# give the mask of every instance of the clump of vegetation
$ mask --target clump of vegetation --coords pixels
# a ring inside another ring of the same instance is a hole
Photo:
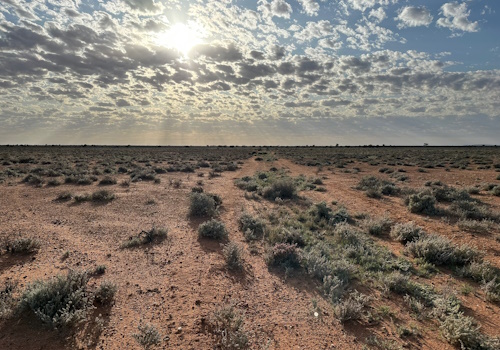
[[[355,291],[334,306],[334,313],[337,318],[343,323],[350,320],[358,320],[362,318],[363,314],[363,310],[370,300],[369,297],[357,291]]]
[[[267,199],[273,200],[277,198],[284,199],[292,199],[296,197],[297,193],[297,187],[293,180],[288,178],[283,178],[275,181],[268,186],[262,189],[262,196]]]
[[[92,193],[91,197],[91,201],[96,202],[109,202],[115,199],[116,197],[112,192],[105,190],[100,190],[93,193]]]
[[[131,237],[121,245],[121,248],[130,248],[152,243],[158,243],[166,239],[168,235],[168,229],[165,227],[160,227],[158,228],[154,226],[148,231],[142,231],[137,235]]]
[[[404,244],[420,239],[426,235],[425,231],[420,227],[414,224],[414,222],[410,222],[406,223],[398,223],[391,229],[390,236],[400,242]]]
[[[102,305],[107,305],[111,303],[114,299],[115,295],[117,291],[117,287],[114,283],[107,281],[105,281],[100,284],[99,288],[95,291],[95,301]]]
[[[4,319],[10,317],[18,302],[14,296],[14,294],[17,284],[11,281],[6,281],[2,288],[0,290],[0,319]]]
[[[99,183],[99,185],[113,185],[117,184],[117,180],[114,178],[109,176],[105,176]]]
[[[369,234],[376,236],[380,236],[389,232],[393,223],[391,219],[387,217],[383,217],[374,219],[371,218],[365,219],[362,224],[363,227],[367,230]]]
[[[463,245],[459,247],[454,246],[449,240],[443,237],[435,235],[427,235],[408,243],[406,246],[406,250],[415,257],[421,258],[428,262],[438,265],[457,266],[463,266],[476,260],[480,257],[480,253],[474,249],[466,245]]]
[[[216,342],[216,346],[221,349],[225,349],[229,350],[236,349],[245,349],[249,348],[249,336],[247,332],[244,328],[244,320],[241,314],[232,306],[227,306],[216,310],[211,314],[208,321],[211,333],[214,334]]]
[[[27,237],[21,237],[16,239],[7,241],[5,245],[6,250],[12,254],[29,254],[37,252],[41,245],[39,240],[33,238]]]
[[[230,242],[223,247],[223,254],[227,265],[229,269],[234,270],[241,270],[243,267],[243,249],[237,244],[233,242]]]
[[[21,311],[30,311],[34,313],[36,317],[44,323],[56,328],[72,326],[80,322],[86,318],[88,312],[92,307],[94,296],[92,292],[86,287],[90,276],[85,272],[70,271],[66,276],[58,276],[50,280],[46,281],[39,280],[28,286],[21,297],[19,306]]]
[[[34,186],[41,187],[43,183],[43,179],[39,176],[38,175],[28,174],[23,180],[23,182]]]
[[[140,323],[138,327],[138,333],[135,333],[132,335],[135,339],[143,348],[147,350],[151,348],[156,345],[160,345],[162,341],[162,336],[156,328],[156,327],[150,324],[144,324]]]
[[[249,241],[260,239],[264,235],[265,231],[265,223],[260,219],[254,217],[247,213],[244,213],[239,219],[239,228],[243,233],[246,240]]]
[[[266,261],[269,266],[277,266],[287,268],[296,268],[300,267],[301,254],[299,248],[297,248],[297,244],[281,243],[276,243],[268,252],[266,257]]]
[[[360,181],[356,187],[356,189],[364,191],[367,196],[371,198],[380,198],[384,195],[393,195],[399,193],[399,190],[392,182],[378,178],[374,176],[364,176]]]
[[[61,193],[56,197],[57,202],[58,201],[62,201],[60,202],[67,201],[68,201],[72,199],[73,197],[72,193],[66,191]]]
[[[467,219],[461,219],[457,224],[460,229],[465,231],[470,232],[481,234],[486,234],[490,232],[495,226],[495,222],[494,224],[493,220],[486,219],[479,221]]]
[[[222,202],[221,198],[217,195],[208,193],[204,193],[192,192],[190,195],[190,201],[189,214],[194,217],[211,217],[217,215],[217,209],[221,206]]]
[[[200,237],[204,238],[208,238],[218,240],[224,240],[228,238],[228,233],[224,223],[216,219],[212,219],[201,224],[198,229],[198,233]]]
[[[465,219],[478,220],[491,220],[495,221],[499,220],[500,216],[499,214],[491,212],[486,206],[476,202],[477,201],[471,201],[461,200],[459,201],[453,201],[448,208],[448,212],[453,216],[455,216],[465,220]]]
[[[439,214],[439,212],[435,205],[436,205],[436,199],[432,195],[425,192],[420,192],[415,194],[411,194],[404,200],[410,212],[415,213],[430,215],[435,215]]]

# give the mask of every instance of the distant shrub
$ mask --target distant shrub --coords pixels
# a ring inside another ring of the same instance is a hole
[[[146,231],[141,231],[138,235],[130,237],[128,240],[121,244],[121,248],[130,248],[138,246],[162,241],[166,239],[168,235],[168,229],[165,227],[158,227],[153,226],[150,230]]]
[[[85,319],[87,315],[88,310],[91,309],[94,296],[87,288],[89,278],[86,272],[79,272],[71,271],[65,276],[59,276],[47,281],[37,281],[29,286],[23,294],[19,303],[21,311],[32,311],[42,322],[47,324],[56,328],[71,326]]]
[[[8,318],[12,315],[15,308],[17,304],[17,300],[14,296],[15,291],[17,286],[17,284],[11,281],[6,281],[4,285],[0,288],[0,319],[4,319]]]
[[[23,180],[23,182],[28,184],[36,186],[40,186],[43,184],[43,180],[40,176],[31,174],[28,174]]]
[[[282,243],[276,243],[268,252],[266,257],[266,261],[269,266],[278,266],[286,268],[296,268],[300,267],[301,254],[296,244]]]
[[[297,186],[292,179],[287,178],[283,178],[275,181],[269,186],[263,189],[262,196],[267,199],[273,200],[277,198],[286,199],[292,199],[296,197]]]
[[[245,213],[239,219],[239,227],[241,231],[242,231],[244,235],[246,240],[249,241],[259,239],[264,235],[265,230],[265,226],[264,222],[260,219],[254,217],[249,214]]]
[[[209,238],[218,240],[222,240],[227,239],[228,233],[225,226],[223,222],[213,219],[201,224],[198,229],[199,236],[205,238]]]
[[[491,193],[495,196],[500,196],[500,186],[498,186],[494,187],[491,191]]]
[[[346,298],[334,306],[334,314],[342,323],[351,320],[359,320],[363,315],[363,309],[368,303],[370,299],[369,297],[361,293],[355,291]]]
[[[499,215],[490,211],[487,207],[478,203],[474,201],[467,201],[459,200],[461,201],[456,201],[450,204],[448,211],[451,215],[456,216],[462,219],[482,220],[487,219],[498,221]]]
[[[360,181],[356,187],[356,189],[364,191],[367,196],[371,198],[380,198],[384,195],[392,195],[396,194],[400,191],[393,183],[386,180],[381,179],[374,176],[364,176]]]
[[[99,185],[113,185],[117,184],[117,180],[114,178],[109,176],[105,176],[99,183]]]
[[[372,219],[371,218],[363,220],[362,226],[367,230],[369,234],[376,236],[380,236],[389,232],[393,223],[391,219],[387,217],[380,217],[382,218]]]
[[[239,245],[233,242],[230,242],[224,246],[223,250],[223,254],[227,265],[229,269],[234,270],[241,270],[243,267],[243,257],[242,259],[243,249]]]
[[[467,219],[461,219],[457,224],[460,229],[469,232],[477,233],[482,234],[486,234],[492,231],[495,225],[493,221],[488,219],[486,219],[479,221]]]
[[[110,304],[114,299],[117,290],[117,286],[113,283],[108,281],[103,281],[100,285],[98,289],[96,290],[95,295],[95,299],[99,304],[104,305]]]
[[[416,193],[418,194],[413,194],[408,197],[408,203],[407,205],[410,212],[414,213],[418,213],[430,215],[437,215],[438,211],[436,207],[435,208],[436,200],[432,195],[421,193]]]
[[[138,333],[132,334],[136,341],[146,350],[147,350],[156,345],[161,344],[162,340],[162,336],[156,328],[156,327],[150,324],[140,324],[138,327]]]
[[[427,235],[417,240],[410,242],[406,245],[406,250],[414,256],[420,258],[437,265],[462,266],[478,259],[481,255],[476,250],[466,245],[456,247],[447,239],[443,237],[434,235]]]
[[[390,236],[400,242],[404,244],[420,239],[426,235],[425,231],[420,227],[416,225],[412,222],[402,223],[397,224],[391,229]]]
[[[250,345],[249,342],[249,336],[244,327],[244,320],[241,314],[235,310],[233,306],[225,306],[214,311],[209,317],[209,325],[211,333],[215,336],[217,349],[218,348],[225,350],[242,349],[248,349]]]
[[[41,244],[37,239],[26,237],[21,237],[16,239],[6,242],[5,247],[7,251],[13,254],[30,254],[35,252],[39,249]]]
[[[52,179],[47,182],[47,186],[56,187],[56,186],[60,186],[61,184],[62,183],[58,180],[56,179]]]
[[[112,192],[105,190],[100,190],[93,193],[92,194],[90,199],[94,202],[109,202],[115,199],[116,198],[114,194]]]
[[[190,200],[189,215],[196,217],[203,217],[212,216],[216,215],[218,208],[221,202],[220,197],[210,194],[206,193],[202,193],[192,192],[190,195]]]

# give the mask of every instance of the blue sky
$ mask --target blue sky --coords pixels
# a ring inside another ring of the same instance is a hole
[[[500,2],[493,0],[450,1],[358,0],[224,0],[220,1],[200,0],[3,0],[0,4],[0,144],[30,143],[71,144],[269,144],[273,145],[334,144],[500,144]]]

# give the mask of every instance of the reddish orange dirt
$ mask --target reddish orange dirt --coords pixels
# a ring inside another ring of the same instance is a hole
[[[300,174],[323,177],[326,192],[304,191],[299,194],[315,202],[326,201],[344,205],[350,213],[368,213],[373,217],[387,215],[396,222],[414,221],[428,231],[448,237],[457,243],[470,244],[485,252],[485,259],[500,267],[500,243],[490,235],[473,235],[462,231],[454,224],[442,220],[409,213],[399,197],[372,199],[354,188],[363,175],[379,175],[377,166],[354,163],[348,167],[359,167],[361,172],[353,174],[334,169],[301,166],[284,159],[268,162],[252,158],[240,164],[240,169],[209,179],[209,169],[199,169],[206,175],[171,173],[158,175],[162,183],[143,182],[131,183],[128,188],[117,185],[105,187],[115,193],[118,198],[108,204],[96,205],[91,203],[59,202],[54,200],[65,189],[75,194],[94,191],[100,188],[96,184],[88,186],[65,185],[39,188],[20,183],[19,178],[0,185],[0,238],[5,239],[19,233],[38,238],[42,243],[37,254],[19,257],[4,253],[0,256],[0,283],[8,280],[17,281],[20,291],[36,279],[46,279],[73,269],[82,270],[105,264],[106,274],[90,280],[90,285],[97,285],[107,279],[118,286],[114,304],[106,309],[98,308],[76,332],[51,330],[39,323],[36,319],[16,316],[0,321],[0,349],[141,349],[133,337],[141,321],[155,325],[164,338],[161,349],[212,349],[215,341],[202,322],[214,309],[230,303],[242,312],[253,349],[362,349],[367,337],[376,336],[406,348],[421,349],[453,349],[440,334],[438,325],[431,320],[417,320],[412,317],[401,297],[373,294],[372,310],[387,305],[394,314],[373,325],[365,322],[341,324],[334,316],[332,307],[319,290],[318,285],[305,276],[295,275],[288,277],[282,272],[268,268],[263,258],[264,246],[259,242],[252,253],[238,228],[238,218],[243,210],[264,215],[280,205],[264,200],[245,199],[244,192],[234,185],[235,179],[274,167],[288,169],[293,177]],[[231,272],[226,268],[220,243],[198,238],[197,227],[202,221],[188,217],[189,193],[199,180],[203,180],[204,191],[219,194],[223,202],[219,217],[227,226],[230,241],[235,241],[245,248],[243,272]],[[441,291],[450,288],[457,290],[465,284],[473,285],[474,292],[459,296],[467,313],[479,321],[485,334],[496,336],[500,325],[500,307],[486,300],[478,285],[443,270],[427,281]],[[418,173],[415,167],[405,167],[410,178],[408,186],[421,187],[426,181],[439,179],[444,183],[460,187],[494,180],[497,173],[492,170],[470,171],[431,169],[426,173]],[[153,225],[168,227],[168,239],[162,243],[129,249],[119,249],[124,241]],[[396,331],[398,325],[416,325],[420,331],[420,336],[407,339],[400,338]],[[404,249],[400,243],[383,238],[373,238],[400,256]],[[478,196],[495,210],[500,211],[500,197]],[[90,322],[99,315],[105,324],[98,329]],[[314,316],[313,301],[318,301],[319,317]],[[170,180],[182,180],[179,188],[170,185]],[[118,183],[130,176],[117,174]],[[70,255],[63,260],[66,251]]]

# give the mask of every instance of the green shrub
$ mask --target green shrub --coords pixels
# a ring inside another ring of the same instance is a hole
[[[449,206],[448,211],[451,215],[456,216],[462,219],[482,220],[489,219],[495,221],[499,219],[499,214],[493,213],[485,206],[473,201],[455,201]]]
[[[292,179],[286,178],[282,178],[275,181],[269,186],[263,189],[262,196],[267,199],[274,200],[277,198],[286,199],[292,199],[296,197],[297,186]]]
[[[243,259],[242,257],[243,253],[243,249],[237,244],[233,242],[230,242],[223,247],[223,254],[227,265],[229,269],[234,270],[241,270],[243,267]]]
[[[351,320],[358,320],[362,318],[363,314],[363,309],[368,303],[370,299],[369,297],[361,293],[355,291],[346,298],[334,306],[334,314],[342,323]]]
[[[117,180],[115,178],[108,176],[104,177],[99,183],[99,185],[113,185],[117,184]]]
[[[107,305],[111,303],[114,299],[117,290],[117,286],[113,283],[108,281],[103,281],[98,288],[95,293],[95,301],[102,305]]]
[[[32,311],[42,322],[47,324],[56,328],[71,326],[85,319],[87,315],[88,310],[91,309],[94,297],[92,292],[87,289],[87,285],[89,278],[86,272],[79,272],[71,271],[65,276],[59,276],[47,281],[37,281],[29,285],[21,297],[20,304],[21,311]]]
[[[93,193],[92,194],[90,198],[92,202],[109,202],[115,199],[116,198],[114,194],[112,192],[105,190],[100,190]]]
[[[296,268],[300,267],[301,255],[299,250],[296,244],[282,243],[276,243],[268,252],[266,257],[266,261],[269,266],[278,266],[286,268]]]
[[[213,216],[217,214],[217,209],[221,203],[220,197],[212,194],[206,193],[200,193],[194,192],[190,194],[190,200],[189,215],[196,217],[209,217]]]
[[[438,265],[457,266],[463,266],[477,260],[480,256],[479,252],[466,245],[463,245],[459,247],[454,246],[449,240],[443,237],[435,235],[427,235],[417,240],[410,242],[406,245],[406,250],[415,257],[421,258],[428,262]]]
[[[407,205],[410,212],[415,213],[419,213],[429,215],[437,215],[438,211],[436,207],[435,208],[436,200],[432,195],[421,193],[416,193],[418,194],[413,194],[408,197],[408,203]]]
[[[391,237],[404,244],[420,239],[426,235],[425,231],[420,227],[416,225],[412,222],[402,223],[397,224],[391,229],[390,234]]]
[[[241,314],[235,310],[234,306],[225,306],[214,311],[209,317],[208,321],[211,333],[214,334],[216,341],[216,347],[222,349],[228,350],[243,349],[248,349],[250,345],[248,333],[244,330],[244,320]]]
[[[5,246],[7,251],[13,254],[30,254],[38,251],[40,247],[40,243],[37,239],[25,237],[22,237],[6,242]]]
[[[370,219],[365,219],[362,225],[368,232],[370,234],[376,236],[380,236],[389,232],[393,223],[391,219],[387,217],[383,217],[375,219],[368,218]]]
[[[129,237],[129,239],[123,243],[122,242],[121,248],[130,248],[151,243],[160,242],[164,240],[168,237],[168,229],[165,227],[161,227],[157,228],[154,226],[148,231],[142,231],[136,236]]]
[[[203,223],[199,226],[198,231],[200,237],[214,239],[219,240],[223,240],[228,238],[228,233],[225,226],[223,222],[213,219]]]
[[[472,317],[465,316],[461,311],[457,313],[453,313],[445,317],[440,326],[441,331],[444,337],[451,345],[459,347],[463,349],[484,349],[481,345],[481,340],[482,336],[479,332],[479,328]]]
[[[261,219],[253,217],[249,214],[245,213],[239,218],[239,227],[241,231],[242,231],[244,235],[246,240],[249,241],[259,239],[264,235],[265,229],[265,224]]]
[[[138,327],[138,333],[135,333],[132,335],[135,339],[143,348],[147,350],[156,345],[161,344],[162,340],[162,336],[157,329],[153,325],[149,324],[140,324]]]

